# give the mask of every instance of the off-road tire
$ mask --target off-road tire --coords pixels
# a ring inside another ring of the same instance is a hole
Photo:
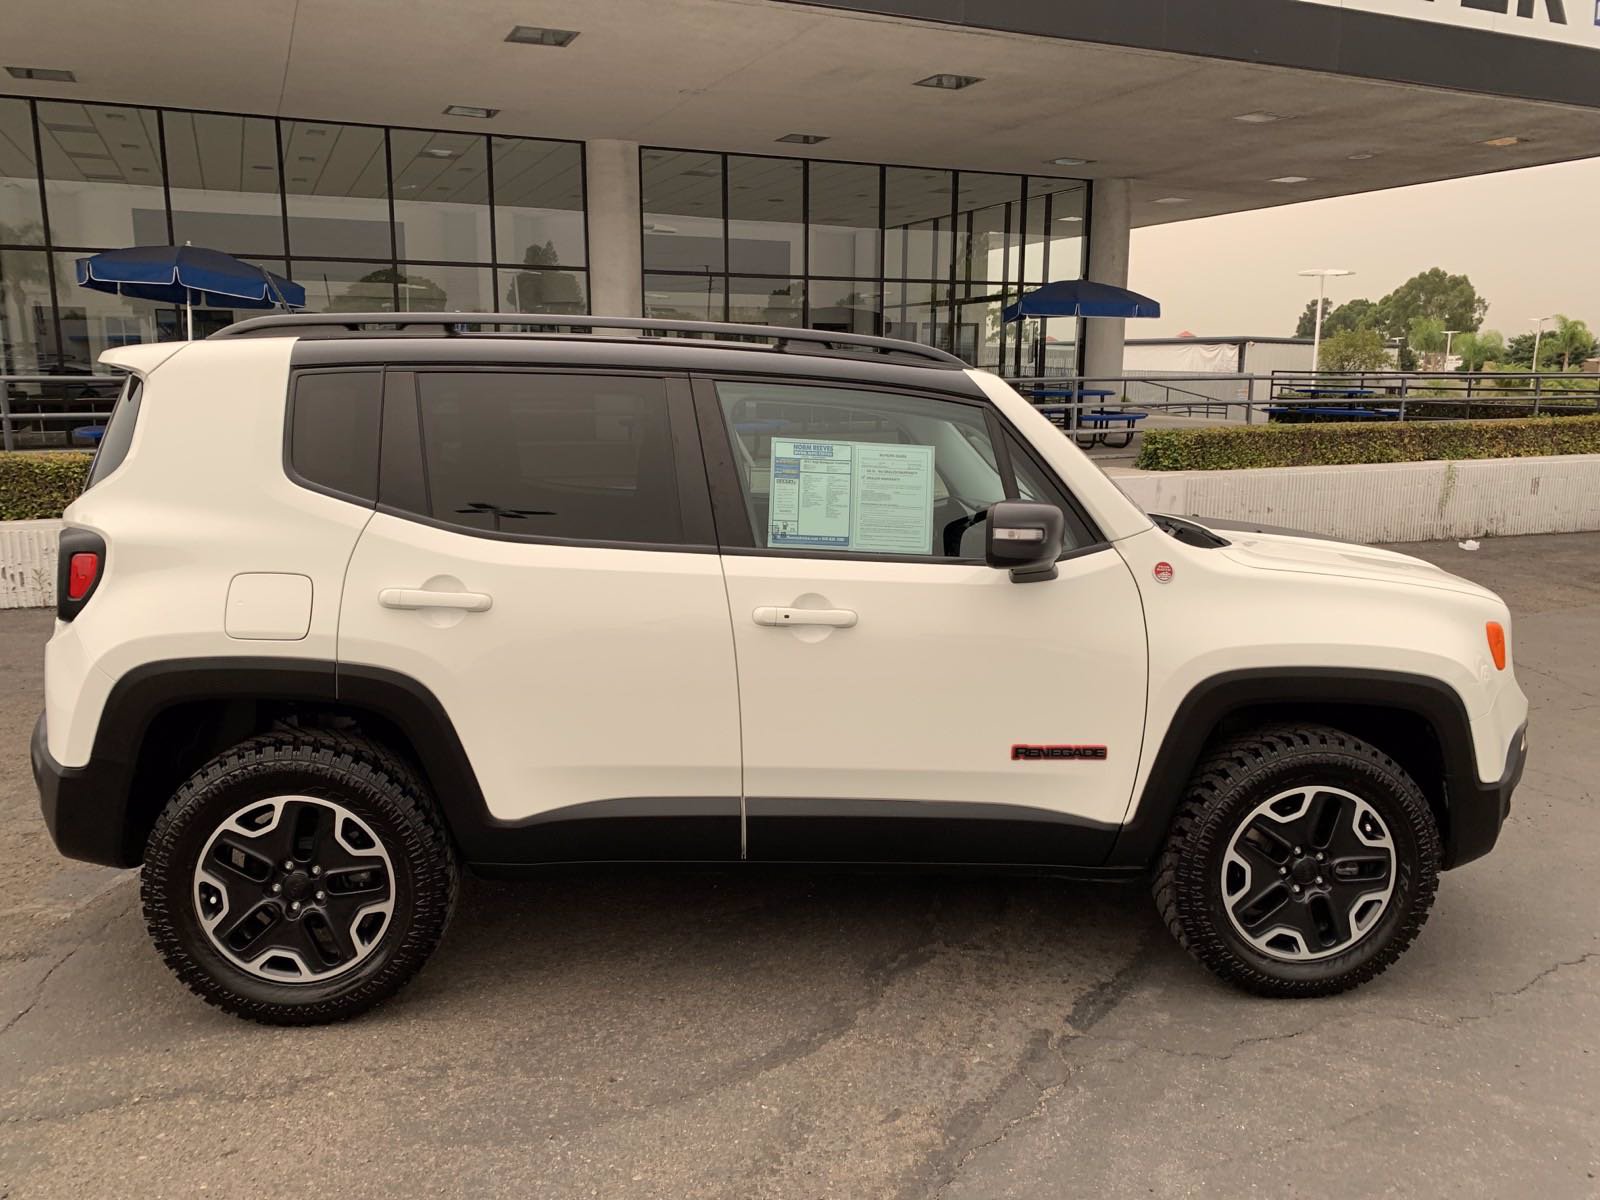
[[[404,760],[374,741],[327,730],[291,730],[253,737],[216,756],[180,787],[158,819],[146,845],[141,887],[144,918],[157,950],[181,982],[207,1002],[233,1014],[267,1024],[298,1025],[328,1023],[353,1017],[392,995],[415,975],[441,941],[455,904],[460,876],[454,848],[422,779]],[[193,895],[194,871],[203,845],[222,821],[252,800],[289,793],[331,799],[360,817],[381,840],[392,867],[394,911],[377,945],[350,972],[322,981],[278,982],[252,975],[222,955],[201,926]]]
[[[1423,926],[1436,892],[1442,850],[1438,828],[1426,798],[1411,777],[1388,755],[1355,737],[1326,726],[1273,725],[1217,745],[1196,767],[1154,873],[1153,893],[1160,914],[1181,946],[1219,977],[1247,991],[1270,997],[1315,997],[1346,991],[1378,976],[1406,950]],[[1261,952],[1236,930],[1225,908],[1221,872],[1228,845],[1243,819],[1259,804],[1285,789],[1313,784],[1343,788],[1370,804],[1389,831],[1395,852],[1394,890],[1384,914],[1354,944],[1328,958],[1287,963]]]

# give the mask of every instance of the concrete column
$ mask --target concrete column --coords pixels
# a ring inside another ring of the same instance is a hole
[[[1126,288],[1128,281],[1131,222],[1131,188],[1128,180],[1108,179],[1093,181],[1090,214],[1088,280]],[[1084,320],[1084,374],[1089,377],[1122,375],[1126,323],[1123,319],[1089,318]]]
[[[586,142],[590,305],[592,314],[633,317],[642,316],[641,197],[638,143],[606,139]]]

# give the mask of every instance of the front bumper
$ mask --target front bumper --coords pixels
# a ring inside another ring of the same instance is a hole
[[[1512,737],[1500,779],[1489,784],[1475,780],[1448,797],[1449,824],[1446,831],[1444,864],[1446,868],[1457,867],[1487,854],[1495,845],[1510,808],[1511,797],[1523,774],[1527,753],[1527,726],[1524,722]]]
[[[125,836],[125,799],[127,792],[120,763],[97,766],[93,761],[81,768],[62,767],[50,754],[46,734],[46,718],[42,713],[35,725],[30,747],[31,768],[39,791],[42,815],[53,840],[63,856],[108,866],[129,867],[138,865],[137,855],[129,856]]]

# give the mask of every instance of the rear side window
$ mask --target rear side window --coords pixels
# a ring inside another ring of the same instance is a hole
[[[301,372],[296,378],[290,417],[290,465],[303,481],[349,498],[372,504],[376,500],[382,372],[375,370]]]
[[[142,380],[131,375],[114,407],[94,458],[85,485],[85,491],[114,471],[125,459],[130,446],[138,416],[142,391]]]
[[[416,379],[425,472],[424,516],[470,530],[600,542],[682,544],[685,540],[664,379],[501,371],[420,371]]]

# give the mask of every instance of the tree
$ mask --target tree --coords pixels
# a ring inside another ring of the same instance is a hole
[[[1483,330],[1475,333],[1469,332],[1459,335],[1454,342],[1454,348],[1461,360],[1459,370],[1468,372],[1479,371],[1507,361],[1507,347],[1502,334],[1496,330]]]
[[[1556,328],[1546,336],[1545,342],[1552,346],[1552,350],[1561,354],[1563,371],[1570,370],[1574,359],[1581,365],[1584,360],[1594,355],[1596,348],[1596,338],[1584,321],[1557,314],[1556,318]],[[1541,359],[1544,349],[1541,345]]]
[[[1431,268],[1412,277],[1378,302],[1378,326],[1390,337],[1407,337],[1412,320],[1419,317],[1433,318],[1443,322],[1442,328],[1471,333],[1480,328],[1489,303],[1478,295],[1466,274],[1451,275],[1439,268]]]
[[[1325,337],[1341,331],[1371,327],[1375,321],[1378,307],[1373,301],[1362,298],[1348,301],[1341,305],[1330,307],[1325,311],[1323,322],[1323,333]],[[1294,337],[1313,338],[1315,330],[1315,316],[1317,301],[1313,299],[1308,301],[1297,325]]]
[[[511,311],[534,313],[580,313],[585,311],[582,289],[576,276],[568,272],[547,270],[523,270],[512,276],[505,297]],[[534,268],[559,266],[558,255],[552,242],[527,246],[524,256],[524,266]]]
[[[1409,323],[1407,333],[1407,344],[1413,352],[1421,353],[1427,357],[1430,369],[1435,369],[1442,364],[1443,357],[1450,340],[1443,321],[1436,317],[1416,316]]]
[[[1386,340],[1375,328],[1342,330],[1323,340],[1320,352],[1319,369],[1333,371],[1368,371],[1385,369],[1391,365]]]
[[[1527,369],[1539,369],[1549,365],[1556,354],[1550,338],[1536,339],[1536,333],[1530,332],[1516,335],[1508,343],[1504,365]],[[1540,367],[1535,367],[1533,357],[1536,342],[1537,340]]]

